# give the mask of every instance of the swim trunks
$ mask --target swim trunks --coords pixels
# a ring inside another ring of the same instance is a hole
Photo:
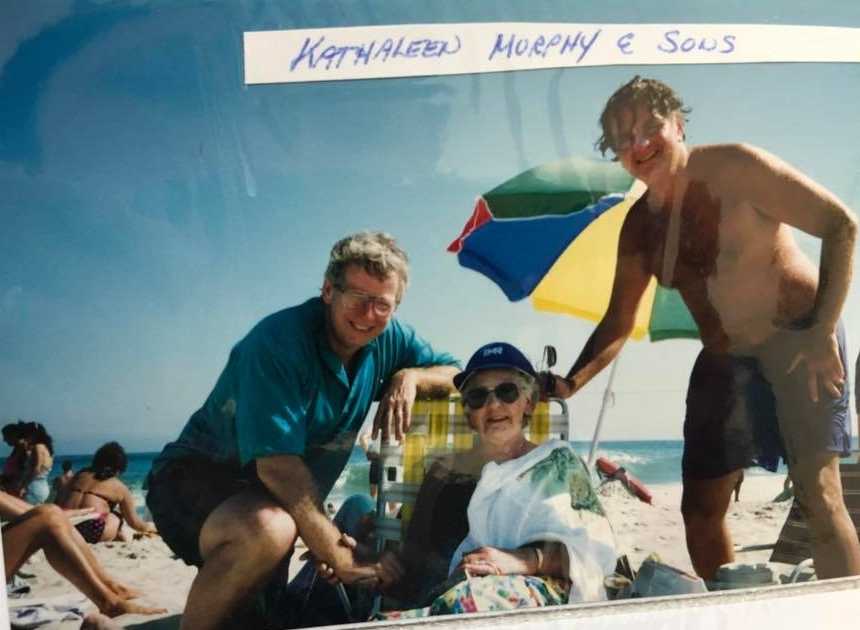
[[[168,461],[156,471],[150,473],[147,479],[148,492],[146,502],[161,537],[176,555],[189,565],[202,566],[203,562],[199,548],[199,535],[205,521],[213,510],[225,500],[244,489],[260,484],[255,473],[239,470],[229,465],[216,463],[204,458],[187,457]]]
[[[737,356],[702,349],[692,370],[687,395],[687,409],[684,427],[683,477],[691,479],[713,479],[754,464],[775,472],[781,458],[789,463],[797,454],[826,451],[839,453],[843,457],[849,455],[851,421],[844,330],[840,323],[837,333],[840,354],[846,378],[841,397],[834,399],[822,392],[818,403],[812,402],[807,392],[806,371],[802,365],[788,374],[788,369],[803,340],[802,332],[780,332],[748,356]]]

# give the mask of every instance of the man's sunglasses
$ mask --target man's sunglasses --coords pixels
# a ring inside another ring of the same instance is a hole
[[[509,404],[515,402],[520,396],[520,389],[518,385],[512,382],[504,382],[491,389],[484,387],[477,387],[469,390],[462,395],[463,404],[473,410],[482,408],[487,402],[491,393],[501,402]]]

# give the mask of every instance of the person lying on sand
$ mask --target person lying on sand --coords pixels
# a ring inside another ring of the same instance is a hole
[[[0,492],[0,517],[9,521],[2,527],[2,541],[5,575],[7,582],[36,551],[43,550],[48,563],[61,575],[67,579],[96,605],[101,613],[109,617],[114,617],[124,614],[163,614],[167,609],[146,607],[128,601],[140,596],[138,592],[116,581],[107,574],[64,512],[57,506],[47,504],[33,507],[24,501],[5,492]]]

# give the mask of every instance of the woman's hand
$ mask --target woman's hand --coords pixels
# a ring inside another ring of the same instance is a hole
[[[399,556],[389,551],[385,551],[379,559],[378,564],[377,573],[380,582],[379,586],[381,591],[385,591],[402,581],[405,576],[406,572],[405,568],[400,559]]]
[[[532,574],[536,569],[535,553],[529,548],[525,548],[510,550],[499,549],[494,547],[485,546],[471,551],[464,555],[459,567],[467,571],[472,575],[499,575]]]

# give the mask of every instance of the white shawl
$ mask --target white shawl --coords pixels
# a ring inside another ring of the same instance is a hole
[[[551,439],[524,456],[499,464],[492,462],[486,464],[468,507],[469,533],[456,550],[450,564],[449,573],[453,571],[466,553],[483,545],[510,550],[535,541],[562,542],[567,549],[571,583],[569,602],[605,600],[604,577],[613,573],[617,557],[614,534],[591,486],[587,470],[568,442]],[[552,474],[535,474],[535,465],[543,463],[540,468],[546,472],[553,461],[560,462],[555,468],[565,479]],[[576,474],[569,475],[570,465],[563,471],[564,462],[572,462]]]

